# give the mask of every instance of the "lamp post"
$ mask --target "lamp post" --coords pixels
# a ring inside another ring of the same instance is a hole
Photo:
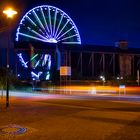
[[[7,67],[6,78],[6,108],[9,107],[9,75],[8,77],[9,73],[9,56],[10,42],[10,37],[11,39],[10,32],[10,21],[14,16],[15,15],[17,14],[17,11],[16,11],[9,7],[10,8],[8,8],[3,11],[3,15],[4,13],[7,17],[9,21],[8,30],[8,38],[7,53],[7,64],[6,69]]]

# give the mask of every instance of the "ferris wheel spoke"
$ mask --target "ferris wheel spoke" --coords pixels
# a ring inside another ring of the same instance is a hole
[[[51,34],[49,35],[52,36],[52,28],[51,17],[50,10],[48,6],[48,17],[49,15],[48,19],[49,18],[50,30]]]
[[[71,31],[74,27],[72,27],[64,33],[62,35],[57,37],[56,39],[58,40]]]
[[[28,16],[25,17],[29,20],[27,21],[30,21],[32,25],[37,26],[35,22]]]
[[[55,11],[54,21],[53,28],[53,36],[54,36],[56,24],[57,12],[57,8]]]
[[[60,40],[58,40],[58,42],[72,38],[78,35],[76,34],[74,35],[72,35],[64,38]]]
[[[35,34],[39,37],[46,40],[47,38],[44,37],[44,36],[33,30],[29,27],[26,28],[31,32]]]
[[[81,44],[81,42],[61,42],[64,44]]]
[[[39,31],[45,36],[43,37],[49,38],[49,35],[44,33],[40,28]]]
[[[32,25],[33,24],[34,26],[37,27],[37,24],[30,17],[26,16],[27,19],[28,19],[28,21],[30,21]],[[42,31],[42,29],[39,29],[43,34],[44,32]],[[29,29],[29,27],[27,27]],[[22,25],[23,25],[23,24]],[[25,25],[24,25],[25,26]],[[26,28],[26,27],[25,28]]]
[[[35,17],[37,20],[37,21],[43,30],[46,32],[45,28],[41,21],[34,10],[33,9],[33,13]]]
[[[57,33],[60,27],[62,20],[64,16],[64,12],[61,16],[60,20],[55,33],[54,38],[56,38]]]
[[[42,8],[41,6],[41,11],[45,25],[45,26],[47,29],[48,33],[47,34],[50,32],[47,22],[45,18],[45,16]]]
[[[67,20],[67,21],[59,32],[56,37],[57,38],[59,36],[66,26],[68,24],[69,20]]]
[[[45,39],[46,41],[47,38],[37,32],[33,30],[30,31],[32,32],[43,39]]]
[[[29,35],[22,33],[19,32],[18,34],[22,36],[26,37],[40,41],[44,42],[48,42],[47,41],[37,37],[30,35]]]

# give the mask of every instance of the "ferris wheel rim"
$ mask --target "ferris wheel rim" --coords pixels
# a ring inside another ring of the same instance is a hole
[[[63,13],[64,16],[66,16],[67,19],[72,22],[73,27],[72,28],[74,28],[75,32],[77,34],[73,35],[73,36],[77,36],[77,41],[74,42],[67,42],[67,41],[64,41],[62,42],[63,44],[81,44],[81,38],[77,27],[72,19],[67,13],[60,9],[54,6],[51,6],[51,5],[40,5],[40,6],[37,6],[33,8],[26,12],[25,15],[22,17],[22,19],[20,20],[19,25],[18,25],[17,32],[16,32],[16,41],[19,41],[19,35],[24,35],[18,31],[20,30],[20,27],[25,19],[25,20],[28,14],[34,12],[34,10],[35,10],[39,8],[40,9],[40,8],[49,8],[49,11],[51,8],[54,9],[60,12],[60,13]],[[51,41],[52,41],[51,39],[50,42],[49,41],[46,41],[44,40],[44,42],[52,43]],[[56,40],[53,40],[54,41],[53,43],[57,43],[57,41]],[[66,37],[65,39],[68,39],[69,37]],[[42,40],[38,39],[38,41],[42,41]],[[62,35],[61,36],[59,36],[58,40]],[[69,30],[72,30],[72,29],[69,29]],[[57,37],[58,37],[58,34]],[[36,38],[33,38],[36,39]],[[25,35],[25,36],[27,36]],[[64,36],[64,35],[63,35]],[[72,37],[72,36],[71,36]],[[43,38],[43,37],[42,38]]]

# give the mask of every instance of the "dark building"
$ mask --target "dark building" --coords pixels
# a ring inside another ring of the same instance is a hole
[[[71,68],[72,73],[71,78],[74,79],[98,79],[100,75],[103,75],[109,79],[113,77],[121,76],[123,77],[127,77],[131,76],[132,77],[137,78],[137,72],[140,68],[140,49],[136,48],[125,48],[109,46],[84,45],[69,45],[53,44],[38,42],[26,43],[28,42],[15,42],[15,48],[11,48],[10,51],[10,68],[14,74],[18,76],[18,69],[20,69],[21,65],[19,61],[20,58],[19,58],[17,54],[19,53],[30,54],[27,56],[31,59],[31,45],[34,49],[34,54],[33,58],[36,54],[48,54],[51,55],[51,75],[54,79],[56,74],[59,70],[60,65],[63,66],[70,66]],[[6,48],[1,48],[0,53],[0,67],[6,67]],[[34,61],[35,64],[39,66],[40,59],[42,56],[40,55],[38,59]],[[30,66],[32,62],[30,62]],[[23,73],[26,74],[28,73]]]

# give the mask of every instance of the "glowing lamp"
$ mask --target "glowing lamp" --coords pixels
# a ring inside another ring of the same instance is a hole
[[[16,11],[11,8],[9,8],[3,11],[3,13],[7,15],[8,18],[13,18],[13,16],[17,14],[17,11]]]

